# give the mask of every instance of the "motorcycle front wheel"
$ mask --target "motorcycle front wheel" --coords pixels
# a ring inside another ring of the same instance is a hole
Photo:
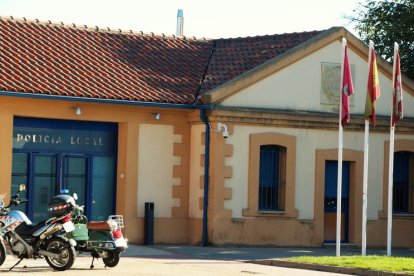
[[[120,257],[120,253],[118,252],[112,251],[108,251],[108,257],[102,259],[105,265],[105,266],[110,267],[114,267],[119,263]]]
[[[2,240],[0,238],[0,266],[3,265],[4,261],[5,263],[6,256],[6,252],[5,247]]]
[[[75,260],[76,254],[75,249],[70,245],[68,241],[61,237],[53,237],[48,240],[45,245],[46,251],[60,255],[56,258],[45,256],[46,261],[49,265],[49,266],[58,271],[64,271],[72,267]]]

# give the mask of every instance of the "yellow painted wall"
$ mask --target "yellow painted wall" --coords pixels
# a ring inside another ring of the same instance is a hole
[[[203,211],[200,205],[203,197],[204,186],[204,156],[205,148],[204,144],[205,126],[204,124],[197,124],[191,126],[191,140],[190,163],[190,180],[189,203],[190,201],[189,216],[191,218],[197,218],[199,219],[203,217]]]
[[[242,209],[247,207],[248,164],[249,138],[249,134],[273,132],[295,136],[297,139],[296,174],[296,186],[295,207],[299,212],[299,219],[313,219],[315,164],[315,153],[317,149],[328,149],[337,148],[337,131],[320,130],[292,129],[272,127],[234,126],[234,133],[227,139],[227,143],[233,144],[234,150],[233,156],[226,159],[228,164],[233,167],[233,177],[225,180],[226,186],[233,188],[233,195],[232,199],[225,202],[227,208],[232,209],[234,218],[242,218]],[[389,135],[380,133],[371,133],[370,138],[369,173],[368,184],[369,182],[368,201],[368,219],[378,219],[378,211],[382,210],[382,196],[384,160],[384,142],[389,140]],[[364,132],[345,132],[344,137],[344,148],[361,151],[363,151],[364,136]],[[407,139],[414,140],[413,136],[407,135],[400,135],[396,134],[396,139]]]
[[[0,97],[0,163],[0,193],[6,192],[10,195],[11,172],[12,156],[13,120],[14,116],[70,120],[105,122],[118,123],[118,152],[116,186],[117,184],[116,213],[124,215],[125,227],[125,235],[131,242],[142,243],[144,226],[143,221],[144,201],[153,199],[156,203],[155,234],[155,242],[185,243],[189,241],[188,228],[188,211],[189,160],[190,128],[188,122],[189,110],[182,110],[126,105],[89,103],[85,102],[9,97]],[[77,116],[74,112],[74,107],[81,107],[82,114]],[[161,116],[160,120],[155,120],[153,116],[155,112],[160,112]],[[143,186],[138,186],[141,181]],[[147,161],[155,163],[148,164]]]
[[[323,234],[320,228],[321,216],[315,217],[315,208],[323,203],[316,203],[314,198],[319,198],[315,194],[317,181],[316,172],[325,170],[316,164],[316,151],[321,150],[334,150],[333,160],[337,160],[337,151],[338,135],[336,130],[329,130],[301,129],[233,124],[232,133],[224,142],[233,146],[233,155],[225,157],[225,164],[232,167],[232,177],[224,179],[225,187],[231,189],[232,198],[223,200],[226,211],[214,214],[217,218],[212,236],[215,243],[234,243],[288,245],[293,246],[297,245],[318,246],[323,242]],[[249,162],[250,135],[260,133],[276,133],[296,137],[295,208],[298,212],[298,219],[290,219],[266,217],[250,217],[245,215],[244,209],[248,208]],[[378,216],[383,209],[383,201],[384,169],[384,143],[390,139],[388,133],[371,132],[370,137],[370,145],[368,191],[368,245],[384,246],[386,237],[375,232],[386,233],[386,220]],[[353,201],[356,209],[352,211],[352,243],[360,243],[361,209],[359,205],[362,201],[362,174],[358,174],[355,183],[351,183],[354,192]],[[344,136],[344,147],[347,151],[363,153],[364,133],[360,131],[345,131]],[[400,219],[396,219],[395,231],[399,231],[399,235],[405,235],[409,240],[412,235],[402,232],[409,225],[414,226],[414,219],[409,222]],[[396,141],[405,140],[414,140],[413,136],[397,134]],[[408,246],[400,239],[396,238],[394,242],[400,246]],[[277,231],[277,235],[269,229],[284,229],[287,231]],[[362,173],[362,161],[356,165]],[[231,219],[226,219],[229,209],[232,215]],[[323,191],[319,199],[323,201]],[[381,227],[381,232],[374,225]],[[259,235],[257,229],[261,229]]]

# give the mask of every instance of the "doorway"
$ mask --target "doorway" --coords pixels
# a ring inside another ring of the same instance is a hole
[[[26,211],[30,219],[35,223],[49,218],[47,204],[52,197],[59,194],[70,194],[77,193],[78,197],[77,204],[84,206],[85,214],[90,220],[106,220],[108,216],[114,214],[116,203],[116,172],[117,138],[118,125],[113,123],[86,122],[63,120],[14,117],[13,142],[12,177],[12,191],[16,191],[19,184],[27,184],[27,191],[21,194],[30,200],[27,205],[23,203],[18,209],[22,211]]]
[[[48,201],[56,194],[70,194],[77,193],[78,197],[77,204],[83,206],[86,204],[87,184],[87,180],[89,176],[89,157],[85,155],[77,155],[58,153],[60,154],[43,154],[37,153],[33,155],[33,176],[32,185],[29,190],[29,205],[28,203],[29,216],[32,217],[34,222],[48,219],[47,208]]]
[[[338,162],[334,160],[325,160],[325,181],[324,204],[324,243],[332,243],[336,241],[336,231],[337,209],[337,184],[338,166]],[[341,242],[345,243],[349,241],[349,207],[350,173],[350,161],[343,161],[342,168],[342,187],[341,210]]]

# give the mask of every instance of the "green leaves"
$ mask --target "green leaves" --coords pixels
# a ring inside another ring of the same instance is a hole
[[[391,1],[385,0],[381,1],[375,0],[365,0],[365,3],[359,3],[356,12],[353,16],[348,17],[351,22],[355,23],[355,29],[362,40],[368,44],[370,40],[374,41],[376,52],[381,54],[381,56],[392,63],[394,42],[397,42],[400,46],[401,70],[409,77],[414,79],[414,0],[397,0]]]

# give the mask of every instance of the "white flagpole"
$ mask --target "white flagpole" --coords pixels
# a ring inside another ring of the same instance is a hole
[[[362,250],[361,252],[362,256],[366,256],[366,236],[367,214],[367,204],[368,172],[368,162],[369,140],[369,121],[365,119],[365,128],[364,149],[364,157],[363,178],[363,192],[362,225]]]
[[[340,89],[339,110],[339,124],[338,147],[338,160],[337,195],[337,212],[336,235],[336,256],[339,257],[340,255],[341,231],[341,210],[342,188],[342,162],[343,156],[342,158],[343,140],[343,128],[341,123],[342,115],[342,96],[343,92],[342,89],[344,65],[345,48],[347,44],[346,38],[342,38],[342,50],[341,73]]]
[[[365,126],[364,149],[364,156],[363,179],[363,195],[362,202],[363,200],[362,213],[362,239],[361,252],[362,256],[366,256],[366,236],[367,214],[367,201],[368,179],[368,167],[369,145],[369,120],[365,118]],[[373,51],[374,45],[373,41],[369,41],[368,64],[368,74],[370,73],[371,55],[371,51]],[[368,78],[369,80],[369,75]]]
[[[393,95],[392,97],[391,111],[390,122],[390,134],[389,157],[389,163],[388,186],[388,203],[387,226],[387,256],[391,256],[392,229],[392,209],[393,203],[392,205],[393,199],[393,175],[394,153],[394,145],[395,127],[393,124]],[[396,73],[396,60],[399,47],[397,43],[394,43],[394,52],[393,75],[393,86],[394,88]]]

